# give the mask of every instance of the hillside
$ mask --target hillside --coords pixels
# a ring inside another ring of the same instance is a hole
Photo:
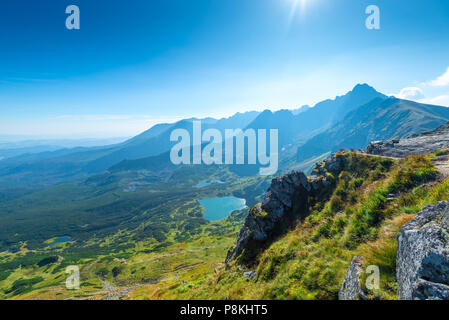
[[[337,153],[317,164],[309,177],[299,172],[293,172],[273,180],[263,200],[255,196],[252,210],[236,212],[226,219],[212,223],[200,223],[193,228],[185,228],[195,220],[179,220],[180,229],[167,229],[167,234],[160,234],[161,226],[148,224],[147,216],[151,211],[144,211],[141,222],[138,214],[126,223],[136,223],[136,228],[123,229],[108,236],[97,235],[80,246],[82,239],[78,236],[74,242],[40,248],[24,242],[13,252],[3,252],[0,257],[3,271],[0,278],[0,286],[3,297],[22,299],[60,298],[95,299],[326,299],[349,298],[340,291],[348,287],[353,273],[347,273],[348,269],[361,270],[370,264],[380,267],[380,288],[372,292],[363,286],[358,288],[365,298],[396,299],[399,285],[396,276],[397,237],[402,227],[427,205],[449,199],[449,179],[440,171],[442,159],[447,162],[447,150],[432,151],[415,157],[411,149],[405,158],[394,158],[346,151]],[[64,267],[71,263],[80,266],[83,277],[82,290],[71,294],[60,282],[64,277]],[[163,201],[162,205],[171,204],[173,216],[183,212],[181,193],[174,193],[171,202]],[[446,131],[440,129],[421,135],[437,139],[446,137]],[[197,191],[208,196],[223,191],[223,185],[217,185],[213,188]],[[98,186],[103,185],[105,177],[100,176],[88,183]],[[360,274],[355,283],[363,283],[366,275]],[[247,190],[257,195],[260,189]],[[177,179],[192,175],[186,172]],[[226,189],[232,192],[232,184]]]
[[[297,159],[302,160],[328,152],[335,152],[341,149],[356,149],[365,148],[370,142],[374,141],[405,138],[431,130],[449,121],[449,109],[445,107],[433,106],[395,98],[389,98],[385,100],[376,99],[367,104],[361,106],[347,115],[343,120],[324,132],[317,135],[309,140],[298,149]]]
[[[379,266],[381,271],[380,288],[372,296],[381,299],[395,299],[397,287],[395,278],[396,236],[401,226],[410,219],[426,205],[449,198],[449,180],[439,180],[437,171],[430,160],[433,156],[410,157],[402,160],[394,160],[345,152],[334,156],[345,164],[337,170],[327,171],[326,161],[323,165],[329,185],[324,191],[323,198],[315,198],[305,207],[307,215],[290,215],[287,221],[296,216],[297,223],[287,224],[274,232],[267,232],[267,237],[256,237],[257,233],[249,232],[253,238],[235,259],[230,260],[225,268],[203,275],[191,273],[182,279],[168,279],[157,284],[146,285],[131,293],[130,298],[170,299],[336,299],[348,268],[354,256],[363,256],[367,265],[374,264]],[[265,221],[275,212],[253,209],[248,219]]]
[[[403,291],[398,292],[398,287],[419,298],[445,298],[445,289],[441,285],[421,281],[422,287],[412,294],[403,277],[414,273],[400,273],[404,268],[413,268],[412,263],[422,264],[429,271],[419,271],[418,276],[439,282],[446,283],[438,274],[444,274],[444,265],[420,262],[425,256],[409,251],[398,251],[398,234],[425,224],[431,219],[446,222],[437,216],[446,216],[449,212],[443,210],[445,203],[427,207],[440,201],[449,199],[449,180],[447,172],[441,171],[441,162],[448,162],[448,146],[435,152],[431,144],[426,151],[420,146],[410,147],[417,138],[431,137],[435,143],[445,141],[446,133],[444,127],[410,139],[401,140],[403,145],[408,145],[408,153],[402,158],[391,158],[368,154],[348,152],[341,152],[318,164],[308,179],[300,173],[294,172],[274,180],[262,203],[252,208],[233,248],[228,252],[226,266],[205,275],[191,273],[182,280],[168,279],[156,284],[146,285],[130,293],[130,298],[168,299],[345,299],[390,299],[403,298]],[[372,292],[363,285],[367,276],[363,271],[368,265],[377,265],[380,270],[380,287]],[[440,237],[432,238],[438,228],[423,235],[429,243],[435,242],[438,247]],[[436,259],[448,259],[443,255]],[[397,254],[401,262],[397,265]],[[416,244],[418,250],[422,244]]]

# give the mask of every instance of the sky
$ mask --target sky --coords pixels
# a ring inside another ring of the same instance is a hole
[[[384,93],[423,102],[449,106],[449,1],[445,0],[229,0],[38,0],[1,0],[0,5],[0,135],[19,135],[40,137],[115,137],[135,135],[160,122],[171,122],[190,117],[223,117],[250,110],[295,108],[344,94],[358,83],[367,83]],[[368,16],[365,12],[367,5],[377,5],[380,10],[380,30],[368,30],[364,24]],[[80,30],[66,29],[66,8],[76,4],[80,10]]]

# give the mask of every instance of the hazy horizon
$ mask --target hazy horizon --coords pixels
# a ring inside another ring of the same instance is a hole
[[[108,140],[125,141],[139,135],[157,125],[162,124],[170,124],[175,123],[181,120],[192,119],[196,119],[200,120],[207,119],[213,119],[217,120],[229,118],[239,113],[241,114],[249,112],[262,112],[267,110],[274,112],[281,110],[285,110],[294,111],[304,107],[314,108],[319,103],[326,100],[333,100],[344,95],[355,88],[352,88],[346,92],[320,101],[312,105],[303,104],[295,108],[272,108],[250,109],[243,111],[238,111],[229,115],[221,116],[207,115],[200,117],[190,116],[165,119],[160,121],[156,120],[152,121],[150,117],[140,116],[143,122],[149,119],[147,127],[128,135],[122,135],[94,134],[86,132],[55,134],[2,134],[0,131],[0,143],[8,142],[43,141],[70,141],[74,142],[86,140],[99,141],[99,142]],[[82,118],[86,121],[100,121],[105,118],[121,121],[125,121],[131,117],[127,116],[118,116],[86,115],[82,116],[66,115],[59,119]],[[432,105],[444,106],[449,107],[449,105],[439,104],[421,97],[414,99],[415,88],[406,88],[402,91],[408,90],[412,91],[411,96],[401,96],[405,93],[394,94],[390,95],[399,98]],[[361,85],[368,85],[370,84],[357,83],[354,87]],[[120,122],[116,124],[120,127]],[[449,67],[447,73],[449,75]],[[136,120],[139,116],[135,116]]]
[[[180,0],[162,3],[136,0],[132,7],[112,1],[76,1],[80,9],[81,30],[65,29],[66,4],[45,0],[34,3],[7,0],[0,4],[0,35],[3,40],[0,44],[0,135],[52,138],[102,138],[134,136],[159,123],[172,123],[184,118],[229,117],[237,112],[294,109],[345,94],[358,83],[366,83],[385,94],[426,103],[449,106],[449,3],[410,1],[406,5],[386,0],[379,0],[381,30],[368,30],[365,26],[367,1],[291,0],[260,0],[213,2],[202,0],[193,3]]]

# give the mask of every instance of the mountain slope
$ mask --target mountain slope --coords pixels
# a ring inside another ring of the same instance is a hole
[[[28,188],[36,188],[85,179],[91,174],[101,172],[120,163],[152,157],[165,159],[164,153],[168,152],[175,143],[170,141],[170,133],[176,128],[185,129],[191,133],[193,119],[186,119],[173,124],[159,124],[133,138],[121,143],[104,147],[67,149],[31,155],[25,155],[0,162],[0,186],[8,187],[16,185],[18,180]],[[202,119],[202,129],[215,128],[222,132],[226,129],[248,128],[259,129],[279,129],[279,137],[280,147],[289,146],[295,150],[299,143],[303,143],[315,134],[327,128],[341,116],[361,105],[377,97],[386,97],[367,85],[358,85],[345,95],[332,100],[327,100],[317,104],[314,108],[302,108],[301,113],[284,110],[272,113],[271,111],[238,113],[231,117],[218,120],[211,118]],[[243,174],[248,175],[256,174],[258,170],[256,165],[254,168],[234,168],[238,170],[243,169]],[[164,167],[168,164],[158,164],[158,167]],[[146,161],[139,161],[138,167]],[[148,161],[155,164],[153,160]]]
[[[367,104],[362,106],[348,114],[343,120],[324,132],[315,136],[298,149],[297,160],[305,159],[331,151],[331,153],[343,148],[351,148],[356,149],[363,148],[371,142],[377,140],[398,139],[421,133],[435,128],[449,121],[449,108],[422,104],[406,100],[402,100],[392,97],[385,100],[380,99],[376,99]]]
[[[170,142],[170,135],[173,129],[184,129],[192,134],[192,122],[196,119],[186,119],[173,124],[159,124],[139,135],[122,143],[103,147],[83,148],[65,149],[30,155],[24,155],[0,161],[0,186],[14,186],[19,180],[25,187],[43,187],[57,184],[85,179],[91,174],[102,172],[123,161],[139,159],[156,156],[166,153],[176,142]],[[227,129],[242,128],[247,126],[260,113],[256,112],[236,113],[231,117],[217,120],[211,118],[201,119],[203,130],[210,128],[215,128],[221,131]]]
[[[340,120],[347,114],[353,110],[377,98],[384,99],[387,97],[373,88],[366,84],[359,84],[353,88],[353,90],[342,96],[337,97],[333,100],[326,100],[315,105],[314,107],[295,115],[290,110],[281,110],[276,112],[272,112],[267,110],[258,116],[248,127],[255,129],[279,129],[279,146],[283,147],[289,144],[295,144],[303,142],[317,134],[325,130]]]
[[[230,117],[217,120],[212,118],[200,119],[190,119],[182,120],[174,124],[167,124],[157,125],[145,132],[127,141],[119,148],[113,152],[90,163],[87,168],[89,172],[100,172],[124,160],[132,160],[159,155],[168,151],[176,142],[171,142],[170,139],[171,132],[176,129],[186,129],[192,137],[192,122],[196,120],[200,120],[202,125],[202,129],[205,130],[212,128],[216,129],[223,133],[225,129],[233,129],[242,128],[246,126],[254,119],[258,116],[259,112],[248,112],[244,113],[238,113]]]
[[[364,266],[375,265],[380,269],[379,289],[369,290],[367,296],[373,299],[395,299],[397,287],[395,278],[397,242],[396,237],[401,227],[426,205],[449,198],[449,180],[438,180],[438,172],[431,161],[436,155],[417,156],[404,159],[392,159],[349,152],[339,152],[317,166],[311,179],[304,180],[301,173],[294,172],[274,180],[261,205],[252,208],[238,238],[236,247],[241,249],[229,253],[226,266],[199,273],[194,271],[179,279],[171,278],[156,284],[146,285],[130,295],[136,299],[280,299],[319,300],[337,299],[345,275],[354,256],[362,256],[365,262]],[[370,273],[365,273],[360,280],[362,286]]]

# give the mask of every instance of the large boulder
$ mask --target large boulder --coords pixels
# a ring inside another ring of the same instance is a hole
[[[262,203],[253,207],[246,219],[244,225],[239,233],[236,246],[229,252],[226,259],[226,263],[242,253],[246,249],[250,249],[250,247],[258,248],[273,236],[283,220],[297,216],[307,207],[308,196],[312,188],[307,178],[303,172],[298,171],[294,171],[289,174],[273,179],[272,183]]]
[[[398,300],[406,300],[449,299],[449,201],[444,201],[433,205],[425,207],[417,216],[402,227],[398,239],[397,266],[398,296]]]
[[[316,165],[314,172],[309,179],[302,171],[295,171],[280,177],[273,179],[271,185],[266,194],[262,203],[255,206],[251,209],[238,236],[236,246],[228,252],[226,259],[226,263],[241,255],[245,250],[247,259],[251,259],[276,236],[284,232],[286,228],[294,226],[297,220],[304,217],[308,213],[310,198],[315,196],[322,195],[331,187],[334,179],[331,174],[329,177],[326,173],[337,173],[343,169],[344,162],[341,157],[333,156]]]

